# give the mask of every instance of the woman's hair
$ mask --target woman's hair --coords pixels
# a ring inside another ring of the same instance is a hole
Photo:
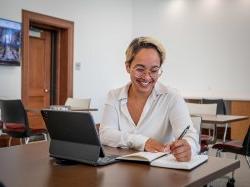
[[[160,66],[164,62],[166,54],[165,50],[163,46],[160,42],[153,38],[149,37],[137,37],[139,38],[135,38],[129,45],[127,49],[125,55],[126,53],[126,59],[125,63],[127,63],[130,65],[136,55],[141,49],[146,48],[148,49],[149,48],[155,49],[158,53],[160,58]]]

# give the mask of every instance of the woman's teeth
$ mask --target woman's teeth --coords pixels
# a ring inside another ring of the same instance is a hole
[[[138,82],[143,86],[145,86],[149,85],[150,82],[140,82],[142,81]]]

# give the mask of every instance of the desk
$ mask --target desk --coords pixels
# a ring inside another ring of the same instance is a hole
[[[48,155],[48,142],[43,142],[0,149],[0,180],[8,187],[37,187],[72,186],[76,187],[80,186],[93,187],[97,186],[108,187],[139,187],[172,186],[178,187],[179,186],[201,186],[240,167],[240,162],[238,161],[224,158],[210,157],[207,162],[191,171],[168,169],[152,167],[146,164],[127,162],[121,162],[113,164],[107,166],[97,167],[81,164],[66,166],[57,165]],[[120,155],[128,154],[133,151],[129,150],[106,147],[104,152]]]
[[[230,115],[206,115],[202,114],[200,115],[202,118],[202,122],[207,123],[226,124],[224,123],[227,123],[234,122],[248,119],[250,117],[246,116],[242,116]]]
[[[27,112],[35,113],[39,113],[40,115],[41,111],[41,110],[45,109],[49,109],[49,108],[35,109],[28,108],[24,110],[28,111]],[[70,111],[85,111],[83,112],[88,111],[98,111],[98,109],[96,108],[91,108],[87,109],[79,109],[67,110]]]
[[[42,109],[50,109],[48,108],[26,108],[26,110],[28,113],[29,124],[31,128],[36,129],[46,128],[46,125],[44,124],[44,120],[42,119],[41,112]],[[99,110],[96,108],[88,108],[90,109],[85,109],[71,110],[68,111],[86,112],[90,112],[97,111]],[[56,109],[61,110],[69,110],[63,105],[57,105],[53,107],[59,107]]]
[[[202,117],[202,123],[207,123],[214,124],[215,126],[215,132],[214,137],[216,138],[212,141],[215,142],[216,142],[217,138],[217,131],[216,124],[226,124],[224,133],[223,142],[225,142],[227,129],[227,124],[231,122],[234,122],[248,119],[249,117],[250,116],[245,116],[229,115],[212,115],[200,114],[196,114]]]

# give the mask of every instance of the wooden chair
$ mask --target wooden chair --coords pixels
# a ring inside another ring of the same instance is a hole
[[[208,150],[208,142],[205,140],[204,142],[204,138],[202,141],[201,132],[201,126],[202,120],[201,116],[191,116],[191,119],[193,123],[194,127],[197,131],[199,135],[200,152],[200,154],[206,154]]]
[[[227,114],[226,107],[223,99],[204,99],[204,98],[201,100],[202,104],[217,104],[216,114],[220,114],[225,115]],[[228,123],[224,123],[226,124],[217,124],[217,127],[222,127],[224,128],[223,141],[224,142],[226,141],[226,137],[228,125]]]
[[[191,103],[187,103],[188,108],[191,115],[195,115],[204,114],[214,115],[216,114],[217,104],[205,104]],[[201,134],[201,141],[207,141],[208,144],[210,144],[214,143],[216,139],[215,134],[215,125],[203,123],[202,124],[201,128],[208,129],[209,135]],[[213,130],[213,134],[212,137],[210,131]]]
[[[33,129],[29,127],[29,124],[27,114],[21,101],[22,100],[0,100],[1,118],[1,119],[3,123],[3,132],[9,135],[10,136],[8,145],[10,146],[11,144],[12,138],[20,138],[20,143],[22,143],[23,138],[26,145],[29,141],[31,136],[39,135],[43,135],[45,140],[47,140],[47,130],[45,129]]]

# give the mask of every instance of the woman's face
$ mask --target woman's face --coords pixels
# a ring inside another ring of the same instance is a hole
[[[149,48],[142,48],[136,55],[130,65],[126,63],[126,67],[127,71],[130,75],[131,80],[132,84],[132,88],[139,92],[147,94],[150,94],[155,84],[159,77],[161,72],[160,67],[160,58],[158,53],[155,49]]]

